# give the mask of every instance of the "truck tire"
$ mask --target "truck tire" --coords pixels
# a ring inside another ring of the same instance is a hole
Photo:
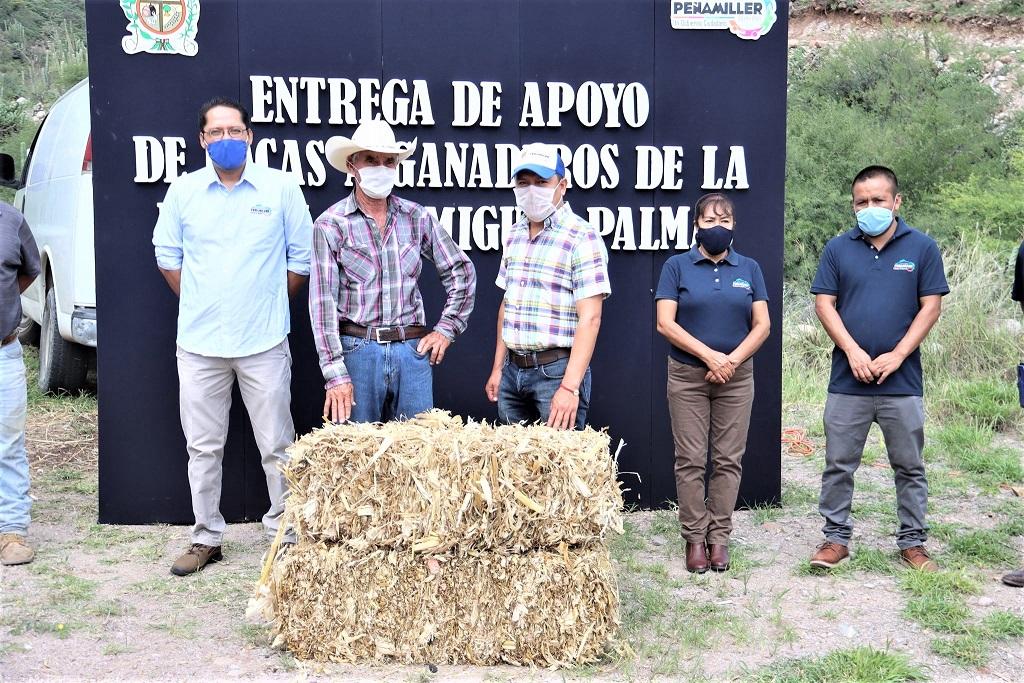
[[[20,342],[24,345],[28,345],[38,347],[40,340],[40,336],[41,330],[40,326],[29,317],[23,314],[21,321],[16,331]]]
[[[86,348],[63,339],[60,334],[57,320],[54,288],[50,287],[47,291],[42,317],[39,354],[39,368],[38,387],[43,393],[54,394],[62,392],[76,393],[84,388],[88,367],[88,356]]]

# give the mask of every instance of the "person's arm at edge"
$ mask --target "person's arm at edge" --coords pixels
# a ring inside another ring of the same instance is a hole
[[[17,277],[19,293],[24,293],[41,273],[39,251],[34,238],[23,216],[19,229],[20,253],[21,264]]]

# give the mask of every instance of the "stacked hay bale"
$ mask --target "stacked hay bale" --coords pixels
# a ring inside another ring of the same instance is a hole
[[[274,622],[275,642],[302,658],[342,662],[389,659],[411,663],[527,664],[550,667],[592,662],[613,646],[618,623],[618,593],[606,543],[609,532],[622,532],[621,495],[605,432],[561,432],[544,426],[495,426],[463,420],[435,410],[402,423],[333,425],[309,434],[294,445],[287,474],[291,488],[287,514],[299,541],[270,568],[258,607]]]

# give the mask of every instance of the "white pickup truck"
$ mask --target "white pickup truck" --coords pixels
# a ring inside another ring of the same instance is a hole
[[[16,188],[15,206],[25,215],[40,251],[42,274],[22,296],[24,315],[20,333],[23,342],[39,343],[40,353],[39,388],[45,392],[77,391],[83,388],[90,368],[94,367],[97,335],[93,215],[91,136],[88,79],[76,85],[57,100],[40,126],[28,151],[21,177],[15,179],[13,158],[5,154],[0,155],[0,185]]]

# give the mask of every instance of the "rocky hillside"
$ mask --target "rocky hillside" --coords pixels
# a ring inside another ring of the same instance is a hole
[[[1006,121],[1017,112],[1024,110],[1024,0],[937,0],[922,2],[910,2],[903,0],[796,0],[790,5],[789,49],[802,49],[813,53],[843,44],[854,36],[876,36],[890,30],[905,39],[922,41],[930,49],[939,68],[958,62],[967,62],[980,81],[992,88],[1001,98],[1003,106],[996,122]]]

